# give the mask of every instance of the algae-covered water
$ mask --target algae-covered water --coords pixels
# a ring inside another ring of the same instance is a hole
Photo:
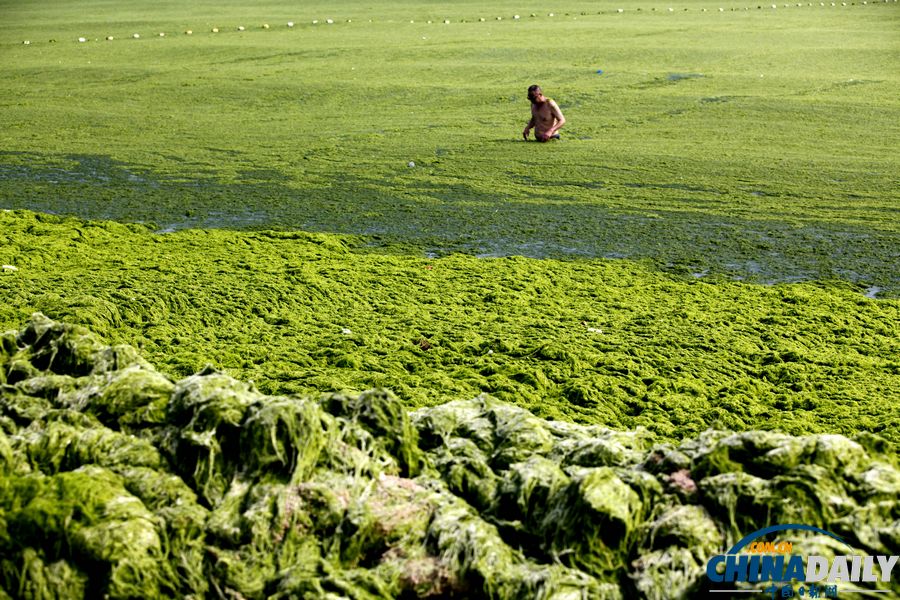
[[[840,278],[892,298],[897,292],[900,108],[899,9],[895,2],[769,5],[691,0],[672,5],[657,2],[524,4],[503,0],[491,3],[368,2],[316,3],[191,3],[191,7],[121,2],[21,4],[1,1],[0,48],[7,68],[0,88],[5,99],[0,116],[0,201],[4,207],[155,224],[162,231],[201,227],[301,230],[366,235],[373,245],[408,244],[417,252],[540,257],[621,257],[651,261],[657,268],[701,276],[720,274],[764,283]],[[536,81],[557,101],[568,118],[561,144],[524,144],[520,136],[529,111],[524,88]]]

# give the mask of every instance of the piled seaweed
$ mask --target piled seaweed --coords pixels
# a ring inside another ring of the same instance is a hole
[[[129,346],[106,346],[83,328],[54,322],[37,313],[23,330],[0,334],[0,597],[43,598],[61,597],[389,598],[674,598],[696,595],[706,588],[705,562],[748,532],[773,523],[807,523],[831,530],[870,554],[896,554],[900,548],[900,471],[884,442],[868,433],[854,440],[835,435],[790,436],[760,431],[737,433],[711,431],[677,446],[657,444],[646,430],[627,432],[541,420],[522,409],[485,397],[409,412],[389,393],[376,390],[353,396],[333,394],[318,399],[268,396],[224,374],[209,369],[174,383],[154,369]]]

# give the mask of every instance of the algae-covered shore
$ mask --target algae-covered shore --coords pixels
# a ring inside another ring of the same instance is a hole
[[[541,420],[521,408],[484,397],[409,412],[394,396],[378,390],[348,396],[327,394],[315,399],[265,395],[252,386],[210,369],[174,382],[156,371],[129,345],[107,346],[83,328],[61,324],[36,313],[23,328],[0,336],[0,596],[31,598],[154,598],[158,597],[289,598],[589,598],[593,599],[701,597],[711,590],[704,563],[763,522],[804,523],[834,531],[859,551],[891,555],[900,548],[900,477],[895,454],[870,433],[852,440],[835,434],[796,436],[763,432],[708,431],[679,444],[661,444],[645,430],[627,432]],[[798,539],[806,552],[833,558],[847,550],[830,537],[819,535]],[[863,588],[900,593],[893,583],[862,583]],[[741,584],[738,589],[761,590],[764,584]]]
[[[0,213],[0,342],[0,586],[10,597],[437,598],[688,598],[710,593],[705,563],[748,532],[776,522],[806,524],[834,532],[860,553],[897,554],[900,522],[897,403],[900,301],[867,299],[854,285],[840,282],[763,286],[721,278],[693,279],[624,260],[546,260],[373,253],[360,238],[282,231],[187,230],[162,235],[149,227],[7,210]],[[793,534],[802,551],[831,558],[847,551],[829,537]]]
[[[538,416],[625,429],[641,426],[674,443],[712,427],[732,430],[775,429],[792,434],[873,432],[896,444],[900,439],[900,332],[900,301],[866,299],[857,288],[840,282],[762,286],[722,279],[700,280],[663,273],[631,261],[599,260],[556,261],[513,258],[480,259],[463,255],[435,258],[359,252],[358,239],[306,233],[193,230],[161,235],[144,226],[80,220],[17,211],[0,213],[0,263],[17,268],[0,273],[0,328],[17,328],[33,312],[88,326],[114,343],[132,344],[168,377],[185,377],[210,364],[271,394],[337,391],[357,392],[377,386],[393,390],[409,407],[427,406],[486,393],[532,411]]]
[[[897,218],[900,126],[900,12],[895,1],[756,5],[706,0],[544,3],[404,0],[143,2],[138,0],[0,2],[0,347],[0,598],[34,598],[587,599],[663,600],[712,596],[706,563],[755,530],[775,524],[802,524],[841,538],[790,531],[796,555],[900,555],[900,222]],[[569,120],[558,144],[523,143],[526,86],[534,82],[556,99]],[[892,582],[862,582],[867,591],[899,598],[897,568]],[[767,596],[760,586],[737,584],[716,597]]]

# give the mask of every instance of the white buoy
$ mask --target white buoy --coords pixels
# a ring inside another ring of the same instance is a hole
[[[139,39],[140,37],[141,36],[137,33],[134,33],[132,37],[135,39]]]
[[[514,20],[519,20],[520,18],[520,16],[518,15],[514,15]]]
[[[219,29],[217,28],[212,28],[211,32],[214,33],[218,33],[219,31]]]
[[[268,24],[263,24],[262,27],[264,29],[268,29],[270,28]]]
[[[479,17],[479,22],[485,22],[485,18],[481,17],[480,19]]]
[[[112,36],[107,36],[106,39],[108,41],[113,41],[114,39],[114,37]]]
[[[318,20],[313,20],[312,23],[314,25],[318,24]]]
[[[416,166],[414,161],[409,161],[408,163],[408,167],[412,168]]]
[[[620,8],[618,9],[617,10],[618,13],[623,13],[624,11],[624,9]]]
[[[292,28],[294,27],[294,23],[291,21],[290,20],[287,24],[287,27]]]
[[[237,29],[239,31],[244,31],[245,29],[245,27],[243,26],[238,26]]]
[[[553,17],[554,15],[554,13],[549,13],[548,15],[549,17]]]
[[[450,24],[450,20],[446,19],[442,22],[445,24]]]
[[[187,35],[192,35],[192,30],[186,30],[184,33]]]
[[[29,40],[24,40],[23,43],[23,45],[30,45],[31,43],[31,41]]]
[[[326,19],[326,24],[333,24],[334,22],[333,20],[329,18],[330,19]]]
[[[86,38],[82,37],[79,37],[78,40],[78,42],[83,43],[87,41]]]
[[[160,32],[159,35],[159,37],[165,37],[165,33],[164,32]]]

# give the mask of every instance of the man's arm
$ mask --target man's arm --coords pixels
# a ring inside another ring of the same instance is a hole
[[[547,132],[547,136],[549,137],[557,133],[561,127],[565,124],[566,120],[558,106],[554,100],[549,100],[552,115],[553,115],[556,121],[551,129]]]
[[[527,140],[531,129],[535,126],[535,119],[533,115],[532,116],[532,117],[528,123],[523,131],[523,137],[526,141]]]

